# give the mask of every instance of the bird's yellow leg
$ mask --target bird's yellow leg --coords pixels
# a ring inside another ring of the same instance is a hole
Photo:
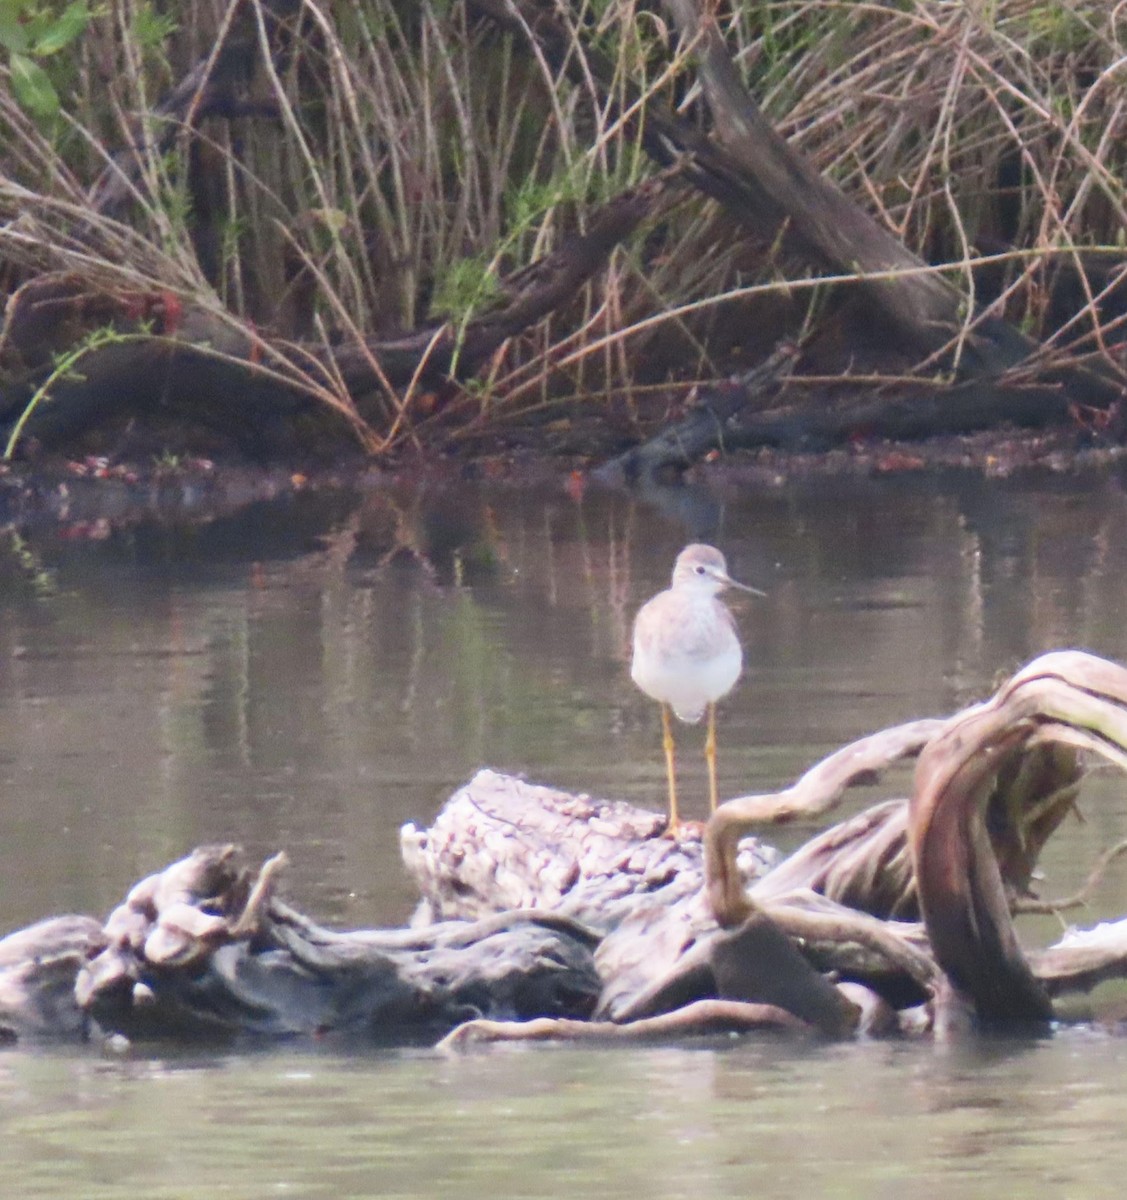
[[[663,746],[665,755],[668,787],[669,821],[666,831],[666,836],[676,836],[679,825],[676,791],[675,770],[675,751],[670,712],[670,708],[666,703],[661,703],[663,738]]]
[[[708,708],[708,724],[705,745],[705,755],[708,767],[711,811],[716,812],[718,804],[717,780],[716,767],[716,752],[715,703],[709,703]]]

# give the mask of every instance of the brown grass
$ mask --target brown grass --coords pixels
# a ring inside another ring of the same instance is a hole
[[[578,84],[557,74],[523,37],[500,32],[462,0],[372,0],[298,5],[300,17],[279,30],[262,0],[200,0],[168,7],[170,31],[134,0],[112,0],[75,46],[45,62],[67,100],[59,120],[36,123],[0,85],[0,276],[11,290],[37,272],[71,273],[108,295],[170,291],[258,347],[257,368],[308,391],[345,419],[371,451],[386,449],[423,430],[420,388],[385,392],[361,411],[332,371],[314,365],[307,349],[450,321],[456,327],[489,306],[502,275],[554,249],[597,202],[654,171],[622,109],[643,119],[647,104],[700,113],[691,60],[654,6],[623,0],[571,4],[572,55],[588,65],[593,46],[612,63],[612,78],[601,82],[592,66]],[[1120,333],[1127,174],[1127,20],[1103,0],[999,0],[992,5],[807,0],[721,7],[725,32],[756,97],[784,135],[929,263],[944,264],[974,305],[989,305],[1057,349],[1113,356]],[[807,265],[784,262],[697,196],[690,195],[617,252],[576,303],[502,348],[458,412],[492,420],[516,418],[568,397],[629,397],[662,382],[714,376],[731,368],[734,346],[775,307],[794,323],[825,311]],[[170,126],[157,106],[193,65],[241,40],[257,67],[237,111]],[[96,182],[117,176],[127,199],[99,213],[90,210]]]

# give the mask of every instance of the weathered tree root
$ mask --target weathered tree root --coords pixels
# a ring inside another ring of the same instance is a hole
[[[932,953],[952,992],[967,997],[978,1019],[1047,1022],[1054,1014],[1049,990],[1019,946],[1010,911],[1027,888],[1042,847],[1075,803],[1083,773],[1078,751],[1091,750],[1120,766],[1127,767],[1127,670],[1080,651],[1058,651],[1030,663],[991,699],[951,718],[922,745],[906,725],[840,751],[778,797],[751,797],[722,806],[710,823],[705,840],[708,897],[719,923],[730,926],[761,910],[754,896],[768,881],[745,893],[739,883],[732,850],[735,838],[760,821],[790,819],[798,812],[822,811],[841,791],[817,786],[816,773],[823,770],[832,782],[840,771],[863,770],[872,751],[920,753],[907,827],[914,886]],[[1075,965],[1075,976],[1065,964],[1071,948],[1067,940],[1039,961],[1053,966],[1055,987],[1104,976],[1119,969],[1122,955],[1114,938],[1090,962]]]
[[[1033,662],[991,700],[948,719],[912,722],[873,735],[839,750],[779,794],[746,797],[723,804],[705,830],[703,864],[693,840],[678,845],[678,876],[652,895],[631,893],[617,898],[632,911],[614,921],[595,954],[604,986],[596,1014],[631,1023],[715,996],[751,1002],[779,1002],[772,988],[789,992],[784,1005],[824,1032],[850,1030],[849,1012],[828,1001],[792,961],[764,960],[756,941],[757,970],[742,964],[733,975],[724,927],[738,939],[750,927],[773,927],[793,940],[812,969],[864,982],[899,1007],[938,997],[942,1025],[957,1023],[956,1008],[986,1020],[1044,1020],[1053,1013],[1050,997],[1124,973],[1127,939],[1112,925],[1081,939],[1075,935],[1026,961],[1012,933],[1011,911],[1024,901],[1041,848],[1075,802],[1083,771],[1077,751],[1087,746],[1116,762],[1124,758],[1118,699],[1127,671],[1080,652],[1061,652]],[[518,845],[545,821],[561,846],[583,845],[566,834],[567,798],[496,776],[480,777],[474,784],[490,796],[506,793],[506,820],[513,820],[522,792],[527,815],[514,841],[490,824],[489,804],[477,805],[468,846],[458,820],[459,796],[446,811],[442,849],[419,878],[429,904],[444,912],[470,895],[476,913],[489,901],[489,890],[472,884],[495,869],[530,902],[567,905],[568,889],[546,896],[537,869],[521,872]],[[913,802],[888,800],[819,835],[773,870],[749,880],[735,861],[739,838],[752,827],[826,813],[857,783],[873,783],[884,769],[922,754]],[[927,857],[921,874],[916,845],[928,848],[929,828],[949,831],[952,841]],[[572,884],[590,879],[581,849],[568,872]],[[986,960],[977,976],[961,959]],[[966,932],[973,926],[980,946]]]

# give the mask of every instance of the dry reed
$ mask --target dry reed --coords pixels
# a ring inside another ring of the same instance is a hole
[[[255,349],[252,369],[316,397],[376,453],[435,427],[417,371],[406,390],[386,382],[358,403],[321,349],[443,323],[460,330],[494,303],[505,275],[558,247],[598,203],[657,171],[641,149],[639,130],[650,105],[704,120],[691,59],[655,6],[630,0],[573,0],[554,9],[569,22],[571,70],[557,71],[526,34],[498,29],[471,0],[297,0],[285,6],[265,0],[197,0],[177,6],[115,0],[98,7],[81,40],[43,62],[65,102],[56,118],[35,118],[0,83],[0,280],[12,291],[36,273],[66,274],[107,295],[170,292]],[[1104,0],[880,3],[851,0],[785,0],[761,5],[720,5],[720,21],[752,93],[785,137],[928,262],[944,268],[974,305],[1005,315],[1061,353],[1115,357],[1127,219],[1127,9]],[[689,191],[622,247],[572,304],[500,347],[450,410],[478,423],[529,415],[562,396],[599,398],[725,372],[743,330],[761,321],[765,302],[786,300],[796,322],[820,320],[825,307],[810,265],[786,261]],[[195,101],[174,117],[162,101],[201,61],[213,66],[238,44],[256,67],[232,102],[200,114]]]

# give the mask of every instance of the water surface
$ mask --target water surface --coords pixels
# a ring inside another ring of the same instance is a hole
[[[400,824],[430,819],[446,796],[482,764],[660,809],[665,791],[656,707],[633,689],[627,673],[629,624],[639,603],[666,583],[676,550],[695,537],[718,542],[733,572],[770,595],[736,603],[749,669],[720,717],[720,782],[723,795],[780,786],[840,743],[901,719],[945,713],[990,691],[996,680],[1043,649],[1075,644],[1127,662],[1125,503],[1116,475],[1073,480],[841,480],[768,489],[626,495],[462,486],[302,495],[209,523],[145,518],[110,524],[43,524],[0,533],[0,929],[13,929],[54,911],[108,912],[135,880],[206,841],[237,840],[256,856],[289,851],[288,896],[316,918],[344,925],[399,925],[414,904],[396,849]],[[418,1051],[374,1054],[331,1045],[238,1055],[6,1050],[0,1057],[0,1175],[10,1196],[560,1196],[902,1195],[907,1180],[933,1194],[1110,1194],[1122,1172],[1124,1043],[1101,1025],[1041,1041],[963,1046],[801,1046],[769,1039],[641,1049],[508,1048],[449,1059]],[[1108,775],[1048,849],[1046,893],[1071,892],[1100,848],[1127,834],[1125,790]],[[701,729],[681,729],[682,792],[689,815],[706,809]],[[1127,911],[1127,882],[1112,874],[1083,920]],[[1022,928],[1031,942],[1055,936],[1051,920]]]

